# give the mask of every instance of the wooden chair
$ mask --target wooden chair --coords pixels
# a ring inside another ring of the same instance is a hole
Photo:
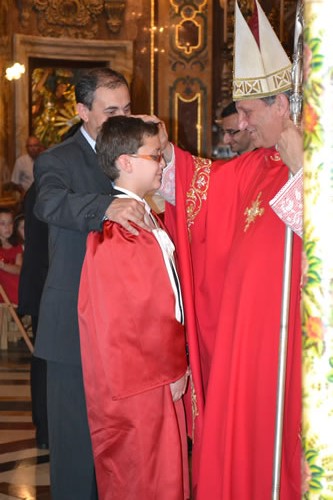
[[[11,318],[13,319],[15,323],[20,334],[24,340],[27,346],[31,353],[33,353],[33,346],[30,339],[28,334],[21,320],[16,312],[16,305],[11,303],[2,285],[0,285],[0,295],[3,299],[3,303],[0,303],[0,349],[4,350],[8,349],[8,342],[9,326]]]

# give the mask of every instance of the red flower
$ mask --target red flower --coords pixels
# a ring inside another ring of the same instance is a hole
[[[318,123],[318,115],[313,107],[307,103],[304,108],[304,118],[305,130],[310,133],[313,133]]]
[[[323,326],[321,318],[317,317],[309,317],[307,323],[307,333],[308,337],[317,340],[322,340],[323,338]]]

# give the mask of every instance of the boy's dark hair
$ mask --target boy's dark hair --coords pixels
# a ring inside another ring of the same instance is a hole
[[[122,116],[111,117],[104,122],[98,134],[96,141],[96,149],[98,161],[105,174],[113,181],[119,177],[119,171],[115,164],[116,160],[123,154],[135,154],[142,145],[144,141],[144,137],[149,137],[158,135],[159,131],[159,127],[157,123],[153,122],[146,122],[139,118],[120,115]]]
[[[103,87],[105,88],[114,89],[124,85],[128,88],[128,84],[125,78],[121,73],[106,67],[101,67],[92,69],[83,74],[75,86],[75,92],[76,102],[84,104],[89,110],[91,110],[95,95],[96,89]]]

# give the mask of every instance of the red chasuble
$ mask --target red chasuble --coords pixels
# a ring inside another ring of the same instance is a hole
[[[167,206],[165,220],[173,236],[180,261],[181,280],[184,295],[186,326],[195,393],[194,406],[193,486],[196,500],[266,500],[271,498],[276,401],[285,226],[269,206],[269,202],[288,180],[288,170],[274,150],[260,149],[243,155],[227,163],[216,162],[211,165],[176,148],[176,208]],[[294,500],[301,497],[300,477],[301,383],[300,276],[301,268],[301,239],[294,235],[285,408],[281,489],[280,500]]]
[[[79,317],[82,363],[89,422],[98,484],[99,498],[106,500],[162,499],[169,500],[182,500],[188,497],[186,486],[187,468],[185,423],[182,402],[173,403],[169,385],[183,376],[186,370],[185,341],[183,327],[175,318],[175,299],[163,259],[162,252],[153,234],[137,228],[140,236],[134,236],[116,224],[106,221],[102,233],[91,233],[87,240],[87,251],[82,271],[79,296]]]

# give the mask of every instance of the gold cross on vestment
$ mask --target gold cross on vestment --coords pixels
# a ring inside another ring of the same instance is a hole
[[[246,232],[249,227],[251,223],[253,223],[258,216],[262,216],[265,210],[261,207],[260,209],[260,205],[262,201],[260,198],[261,198],[262,192],[260,192],[257,197],[252,203],[252,205],[250,208],[246,208],[244,214],[246,217],[246,223],[244,228],[244,232]]]

